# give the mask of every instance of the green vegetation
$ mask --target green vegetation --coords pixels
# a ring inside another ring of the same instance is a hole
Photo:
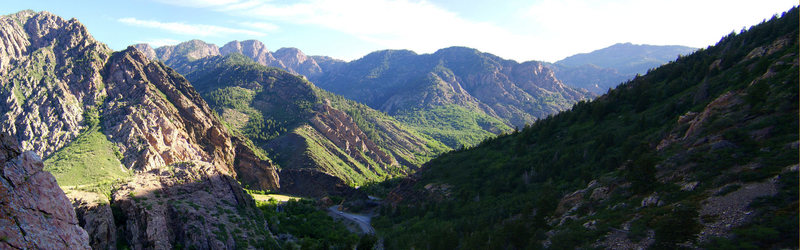
[[[486,139],[494,136],[498,133],[511,131],[510,127],[499,120],[490,116],[455,105],[444,105],[430,108],[399,112],[395,117],[421,132],[432,137],[437,140],[452,148],[457,148],[473,146]]]
[[[263,147],[268,141],[288,132],[295,128],[311,116],[315,104],[320,103],[309,82],[278,69],[265,67],[240,54],[232,54],[224,57],[216,57],[192,62],[190,68],[194,70],[190,72],[183,72],[213,109],[222,114],[225,121],[255,143],[258,147]],[[181,65],[171,65],[180,69]]]
[[[324,89],[365,104],[390,115],[422,133],[441,141],[450,147],[470,146],[497,134],[511,131],[514,126],[521,127],[542,117],[564,110],[579,100],[592,96],[587,93],[566,87],[560,87],[561,83],[552,78],[540,76],[540,72],[530,69],[541,66],[536,62],[518,63],[470,48],[460,47],[443,48],[432,54],[418,55],[411,51],[401,50],[386,50],[373,52],[360,59],[344,64],[341,68],[315,79],[315,83]],[[511,72],[529,72],[524,75]]]
[[[353,249],[361,242],[360,238],[368,238],[368,236],[362,236],[349,232],[346,227],[342,223],[334,221],[331,217],[314,205],[315,201],[302,199],[304,200],[290,200],[286,202],[280,202],[273,200],[265,202],[257,201],[257,205],[265,215],[271,232],[276,235],[283,234],[290,234],[298,240],[294,241],[285,241],[280,243],[286,249]]]
[[[383,149],[392,153],[399,160],[405,161],[412,166],[420,166],[434,157],[451,149],[438,140],[420,132],[406,123],[400,122],[393,117],[373,109],[365,105],[345,98],[318,88],[315,90],[335,108],[347,113],[370,140],[374,142]],[[416,142],[416,145],[401,144],[402,140]]]
[[[80,190],[95,192],[106,195],[110,193],[112,186],[130,177],[131,172],[124,167],[120,161],[121,156],[117,148],[100,130],[99,126],[94,125],[84,132],[69,144],[54,153],[44,161],[44,170],[51,172],[62,187],[70,186]],[[89,119],[88,123],[97,123]]]
[[[686,242],[693,245],[700,228],[699,210],[703,200],[714,195],[716,188],[738,182],[749,183],[767,181],[778,174],[782,183],[779,196],[758,198],[749,205],[755,209],[754,221],[734,230],[732,238],[716,239],[708,248],[790,248],[796,246],[798,231],[797,171],[782,172],[798,161],[796,143],[798,136],[798,12],[795,8],[780,17],[754,27],[739,35],[732,34],[724,38],[715,46],[700,50],[623,84],[606,95],[591,102],[580,102],[570,110],[539,121],[517,132],[482,142],[474,147],[445,154],[429,162],[427,169],[419,173],[415,181],[399,186],[409,194],[398,206],[387,206],[373,223],[385,240],[386,249],[507,249],[540,248],[543,242],[549,242],[551,248],[596,248],[594,244],[610,232],[620,230],[625,222],[632,221],[629,237],[635,239],[646,237],[649,230],[654,232],[654,248],[673,249]],[[556,211],[561,198],[587,186],[593,180],[612,190],[605,199],[590,199],[591,188],[563,221],[550,221],[568,212]],[[661,205],[641,206],[643,199],[658,194]],[[695,189],[682,190],[679,181],[700,183]],[[771,53],[750,53],[767,47],[773,48]]]
[[[406,174],[410,169],[421,165],[440,153],[446,152],[449,148],[431,138],[411,129],[385,114],[319,89],[305,79],[290,74],[282,70],[263,66],[240,54],[233,54],[222,57],[212,57],[171,66],[179,70],[188,69],[182,72],[226,123],[233,133],[243,135],[259,154],[273,159],[279,165],[285,167],[314,167],[343,179],[346,183],[355,186]],[[381,150],[397,160],[398,165],[376,162],[370,152],[340,148],[330,139],[309,126],[312,117],[324,115],[323,102],[344,112],[352,118],[355,125],[365,133],[367,138],[377,144]]]

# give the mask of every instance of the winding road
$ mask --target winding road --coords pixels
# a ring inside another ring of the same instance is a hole
[[[339,205],[335,205],[328,208],[331,215],[343,218],[354,222],[358,224],[363,233],[368,234],[375,234],[375,230],[370,224],[371,216],[367,215],[355,214],[343,212],[338,210]]]

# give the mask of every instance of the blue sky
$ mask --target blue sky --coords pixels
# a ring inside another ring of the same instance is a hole
[[[573,54],[587,52],[622,42],[631,42],[636,44],[679,45],[702,47],[715,44],[724,35],[758,23],[797,4],[795,0],[527,0],[484,1],[478,0],[340,0],[336,1],[314,0],[287,1],[279,0],[140,0],[136,1],[54,0],[8,1],[0,6],[0,14],[8,14],[27,9],[38,11],[46,10],[66,18],[78,18],[96,38],[118,51],[134,43],[149,43],[156,47],[197,38],[221,46],[229,41],[255,39],[263,41],[272,52],[282,47],[296,47],[311,55],[326,55],[346,60],[357,59],[372,51],[384,49],[409,49],[419,53],[431,53],[441,48],[452,46],[465,46],[519,61],[536,60],[552,62]]]

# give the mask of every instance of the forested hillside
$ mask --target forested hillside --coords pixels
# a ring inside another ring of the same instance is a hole
[[[678,59],[621,85],[607,94],[589,102],[580,102],[569,110],[539,121],[514,133],[485,141],[473,148],[448,153],[431,161],[417,174],[406,179],[388,195],[389,204],[383,208],[383,215],[374,222],[389,249],[513,249],[546,247],[555,248],[639,248],[673,249],[681,247],[722,248],[794,248],[798,240],[798,9],[794,9],[739,34],[730,34],[715,45]]]
[[[281,169],[281,176],[288,171],[303,173],[307,170],[319,172],[338,178],[345,184],[353,186],[404,175],[435,156],[450,149],[440,143],[407,127],[389,116],[357,103],[319,89],[310,82],[280,69],[263,66],[240,54],[234,53],[224,56],[214,56],[172,65],[183,72],[209,104],[233,130],[238,132],[262,151],[262,158],[274,160]],[[303,194],[318,195],[334,191],[323,188],[332,185],[315,177],[302,175],[305,182],[325,182],[325,185],[302,187],[300,180],[288,181],[293,178],[282,178],[282,190]]]
[[[554,76],[552,71],[540,62],[532,61],[520,63],[467,47],[449,47],[430,54],[419,54],[406,50],[386,50],[373,52],[359,59],[346,63],[315,78],[313,82],[322,88],[362,103],[386,113],[424,133],[454,148],[473,145],[482,140],[513,129],[560,111],[581,100],[589,98],[592,94],[566,86]]]

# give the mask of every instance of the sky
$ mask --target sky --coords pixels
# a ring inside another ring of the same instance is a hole
[[[295,47],[310,55],[325,55],[349,61],[360,58],[373,51],[387,49],[408,49],[420,53],[432,53],[439,49],[454,46],[466,46],[520,62],[532,60],[553,62],[578,53],[584,53],[621,43],[664,45],[680,45],[701,48],[714,44],[727,34],[747,28],[797,5],[797,0],[506,0],[495,1],[475,0],[297,0],[293,1],[275,0],[38,0],[12,1],[6,0],[0,7],[0,15],[14,13],[23,10],[48,11],[66,18],[75,18],[85,25],[95,38],[118,51],[137,43],[148,43],[156,47],[197,39],[222,46],[229,41],[254,39],[262,41],[272,52],[282,47]]]

